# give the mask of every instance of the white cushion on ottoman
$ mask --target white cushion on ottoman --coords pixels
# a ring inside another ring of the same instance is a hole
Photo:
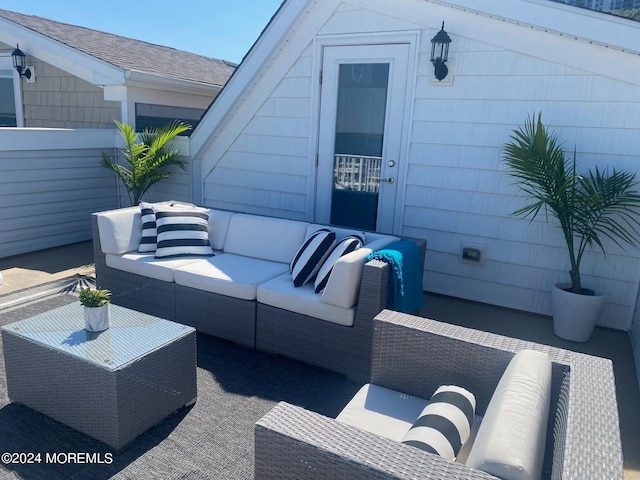
[[[392,440],[400,442],[428,403],[428,400],[403,393],[373,384],[366,384],[355,395],[335,419],[341,422]]]
[[[484,471],[505,480],[540,480],[545,447],[547,426],[549,411],[551,380],[551,363],[547,354],[530,350],[523,350],[514,356],[501,378],[491,399],[466,464],[472,468]]]
[[[245,300],[255,300],[258,285],[289,270],[287,264],[224,253],[194,262],[176,270],[175,275],[175,282],[180,285]]]

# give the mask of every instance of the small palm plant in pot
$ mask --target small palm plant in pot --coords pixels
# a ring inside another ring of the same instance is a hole
[[[189,130],[191,126],[181,122],[175,121],[162,127],[147,130],[138,134],[130,125],[116,121],[116,125],[125,143],[125,147],[119,151],[126,163],[120,164],[104,152],[101,165],[114,171],[122,182],[127,190],[132,205],[138,205],[146,191],[156,183],[170,177],[169,167],[176,166],[186,171],[185,163],[179,157],[179,150],[172,145],[171,141],[177,136]]]
[[[513,131],[509,142],[504,145],[503,158],[509,169],[509,175],[516,179],[518,186],[531,202],[512,214],[533,220],[542,212],[558,220],[566,244],[570,265],[570,284],[558,284],[552,288],[552,310],[555,332],[559,337],[575,341],[588,341],[604,306],[604,296],[595,295],[593,291],[585,288],[582,284],[580,272],[581,261],[588,248],[598,248],[605,254],[606,241],[610,241],[621,247],[625,245],[637,246],[640,223],[640,194],[635,190],[638,183],[634,174],[614,169],[601,170],[597,167],[582,175],[577,170],[575,149],[572,157],[567,158],[555,133],[551,132],[543,125],[540,114],[527,118],[524,126]]]
[[[103,331],[109,328],[109,306],[111,294],[109,290],[103,289],[96,289],[84,288],[80,290],[79,297],[80,303],[84,306],[85,330],[93,332]]]

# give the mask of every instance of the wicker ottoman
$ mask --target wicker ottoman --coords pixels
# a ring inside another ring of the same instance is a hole
[[[111,314],[111,327],[103,332],[93,333],[84,331],[83,307],[77,302],[1,328],[9,399],[34,409],[103,442],[118,451],[127,446],[148,429],[182,407],[195,402],[197,392],[196,377],[196,337],[194,328],[110,304]]]

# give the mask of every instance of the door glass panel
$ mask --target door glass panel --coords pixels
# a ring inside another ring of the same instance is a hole
[[[384,63],[370,64],[354,64],[340,64],[339,71],[334,158],[331,218],[331,224],[371,230],[375,230],[378,204],[389,75],[389,64]]]
[[[0,70],[0,127],[17,127],[13,79],[13,72],[10,70]]]

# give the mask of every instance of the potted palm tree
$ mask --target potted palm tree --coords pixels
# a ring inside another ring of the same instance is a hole
[[[504,145],[503,158],[509,169],[509,175],[516,179],[518,186],[532,202],[512,213],[533,221],[541,211],[557,220],[567,247],[570,266],[570,283],[552,286],[551,305],[555,332],[559,337],[574,341],[587,341],[604,307],[605,297],[583,286],[580,273],[581,262],[588,248],[598,248],[605,254],[606,241],[611,241],[621,247],[625,245],[637,246],[640,223],[640,195],[635,189],[638,183],[634,174],[622,171],[595,168],[584,174],[578,173],[575,148],[572,157],[567,158],[555,133],[551,132],[543,125],[540,114],[527,118],[524,126],[513,131],[509,142]]]
[[[103,152],[102,165],[114,171],[120,179],[127,190],[132,205],[138,205],[143,196],[152,185],[171,176],[168,168],[175,165],[186,171],[185,163],[178,158],[179,151],[171,145],[171,139],[190,129],[190,125],[175,121],[159,128],[150,129],[138,134],[130,125],[116,121],[116,125],[125,143],[125,147],[119,152],[127,163],[123,165],[118,163],[107,154]]]

